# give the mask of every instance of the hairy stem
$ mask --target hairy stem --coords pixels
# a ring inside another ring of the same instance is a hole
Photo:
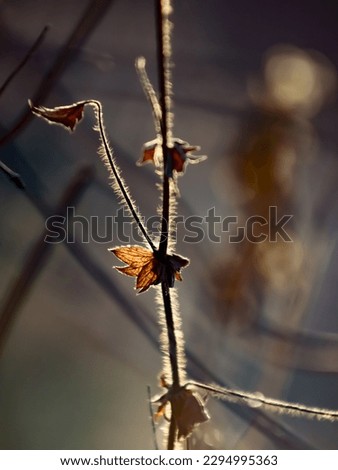
[[[156,0],[156,15],[157,35],[158,57],[159,79],[159,100],[161,111],[161,123],[163,166],[162,199],[162,210],[161,233],[159,245],[159,252],[163,257],[167,254],[169,234],[170,198],[170,182],[166,172],[168,157],[169,103],[170,84],[169,79],[169,68],[170,48],[168,49],[164,40],[169,27],[168,22],[167,12],[165,12],[166,0]],[[162,283],[162,294],[169,347],[169,355],[172,377],[172,389],[178,389],[180,385],[177,344],[170,292],[167,283]],[[172,413],[170,422],[167,446],[167,450],[174,450],[177,433],[177,425]]]
[[[162,298],[163,298],[166,323],[169,345],[169,357],[172,374],[172,386],[175,388],[180,388],[180,383],[179,370],[177,348],[177,341],[175,331],[175,327],[173,317],[171,301],[170,292],[166,284],[162,282]]]
[[[282,414],[288,414],[292,416],[298,416],[314,418],[319,420],[336,421],[338,420],[338,410],[327,409],[307,406],[306,405],[278,400],[266,397],[259,393],[257,394],[234,389],[204,384],[196,382],[188,382],[184,385],[188,386],[191,385],[209,392],[218,398],[238,403],[242,403],[248,406],[260,406],[264,409]]]
[[[161,124],[163,163],[162,204],[162,210],[161,233],[159,248],[160,254],[165,255],[168,247],[169,227],[170,199],[170,194],[169,179],[166,173],[168,157],[168,101],[169,89],[167,73],[168,65],[168,58],[165,50],[164,37],[164,22],[168,21],[163,12],[164,5],[163,7],[164,0],[156,0],[156,16],[157,34],[158,56],[159,78],[159,99],[162,117]]]
[[[88,104],[93,105],[97,108],[97,114],[98,128],[100,135],[104,151],[114,176],[119,189],[129,209],[131,214],[140,230],[153,251],[157,251],[156,248],[147,232],[131,199],[127,191],[124,183],[115,164],[111,149],[108,142],[105,131],[103,122],[102,107],[100,102],[95,100],[89,100],[84,103]]]
[[[150,81],[146,71],[145,64],[146,66],[146,61],[144,57],[139,57],[136,61],[135,65],[139,78],[142,87],[146,97],[151,105],[154,121],[155,129],[157,136],[161,134],[162,126],[162,114],[160,105],[155,91]]]

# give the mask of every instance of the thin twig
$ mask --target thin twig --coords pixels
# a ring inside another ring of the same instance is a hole
[[[260,392],[256,394],[228,388],[222,388],[218,386],[208,385],[191,381],[185,385],[190,385],[207,391],[219,398],[226,400],[242,403],[248,406],[262,406],[264,409],[276,412],[282,414],[288,414],[292,416],[302,416],[315,418],[319,420],[336,421],[338,420],[338,410],[324,409],[315,407],[311,407],[301,404],[283,401],[263,396]]]
[[[121,191],[124,201],[127,205],[131,214],[140,230],[153,251],[153,252],[157,252],[156,248],[149,235],[129,195],[124,182],[114,161],[114,158],[106,135],[103,120],[102,109],[101,102],[94,100],[89,100],[84,103],[96,106],[97,110],[97,115],[98,127],[102,144],[103,145],[104,153],[107,158],[109,164],[114,176],[119,189]]]
[[[69,105],[52,108],[48,108],[41,106],[34,106],[30,99],[29,104],[33,113],[39,117],[45,120],[50,124],[61,125],[67,129],[73,131],[79,122],[82,120],[84,107],[88,105],[94,108],[95,112],[96,122],[95,130],[99,131],[99,137],[101,145],[98,152],[99,155],[108,168],[113,181],[112,187],[117,195],[123,202],[129,210],[133,218],[144,237],[155,254],[157,252],[156,248],[149,235],[141,219],[141,217],[131,197],[128,192],[128,189],[121,175],[117,165],[105,130],[101,103],[99,101],[90,99],[77,102]]]
[[[144,57],[139,57],[136,61],[135,65],[144,93],[151,105],[154,121],[155,130],[157,135],[161,133],[162,127],[162,113],[158,98],[154,89],[150,81],[145,67],[146,65],[146,61]]]

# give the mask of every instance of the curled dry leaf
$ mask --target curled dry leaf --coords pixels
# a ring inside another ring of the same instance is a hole
[[[207,421],[210,419],[205,407],[204,402],[200,396],[200,395],[186,388],[186,386],[183,386],[176,390],[169,388],[168,392],[155,401],[160,404],[154,418],[165,417],[166,406],[170,403],[171,407],[172,418],[174,418],[178,429],[178,439],[188,437],[197,425]]]
[[[140,159],[137,163],[138,165],[142,165],[146,163],[154,163],[155,167],[156,167],[160,166],[161,162],[162,151],[161,144],[158,139],[154,139],[145,143],[142,148],[142,154]]]
[[[170,255],[160,258],[159,253],[136,245],[132,246],[116,247],[108,250],[114,253],[114,255],[128,265],[124,267],[114,267],[120,272],[127,275],[136,277],[136,289],[139,289],[139,293],[145,292],[151,285],[156,285],[164,281],[169,287],[173,287],[175,280],[182,280],[180,273],[181,269],[189,264],[189,260],[176,254]]]
[[[72,104],[72,105],[56,107],[54,108],[48,108],[41,106],[34,106],[32,102],[29,99],[29,104],[33,113],[39,117],[42,117],[50,123],[60,124],[61,125],[72,131],[75,129],[76,125],[80,122],[83,117],[83,113],[86,102],[84,101]]]
[[[169,148],[169,160],[168,158],[166,173],[168,177],[173,177],[173,171],[177,174],[183,174],[187,163],[199,163],[207,158],[205,155],[199,156],[194,155],[190,152],[198,151],[201,147],[190,145],[189,143],[178,138],[173,138],[173,146]],[[142,156],[138,163],[139,165],[150,162],[153,162],[156,168],[161,165],[161,159],[162,153],[161,142],[158,138],[145,143],[142,149]]]

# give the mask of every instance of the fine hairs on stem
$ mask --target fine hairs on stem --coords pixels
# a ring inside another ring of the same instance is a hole
[[[99,151],[99,154],[108,168],[112,173],[113,188],[123,202],[128,208],[131,215],[145,239],[153,251],[157,251],[141,220],[141,217],[137,208],[128,191],[127,187],[120,174],[120,171],[115,161],[105,130],[103,120],[102,107],[100,102],[94,100],[86,101],[87,104],[91,104],[96,107],[97,119],[97,125],[96,129],[99,133],[102,146]]]
[[[171,47],[171,25],[169,19],[169,15],[171,12],[170,0],[157,0],[156,8],[157,45],[159,84],[159,101],[161,113],[162,161],[163,159],[162,206],[161,233],[159,247],[159,251],[164,257],[167,253],[168,245],[170,234],[170,202],[171,198],[170,189],[170,181],[166,169],[170,157],[168,147],[171,137],[172,119],[170,114],[171,106],[171,99],[170,95],[171,91],[170,69]],[[172,390],[179,390],[181,381],[178,359],[178,342],[176,332],[176,328],[171,297],[168,285],[164,282],[161,287],[164,310],[165,323],[168,339],[169,359],[171,371]],[[177,424],[175,415],[173,411],[173,407],[171,402],[171,413],[168,436],[167,449],[174,449],[176,440],[177,430]]]
[[[165,255],[168,247],[169,231],[170,203],[170,182],[166,170],[168,162],[168,147],[170,142],[172,122],[170,118],[171,100],[170,94],[171,90],[170,73],[170,64],[171,50],[170,39],[171,27],[169,19],[169,14],[171,11],[170,0],[157,0],[156,5],[157,46],[159,82],[159,100],[161,112],[161,126],[162,146],[163,168],[162,195],[162,207],[161,232],[159,248],[160,253]]]
[[[338,410],[332,410],[323,408],[304,406],[306,405],[279,400],[266,397],[259,392],[253,393],[228,388],[220,387],[216,385],[208,385],[192,381],[188,381],[185,385],[189,387],[190,386],[207,392],[211,395],[222,400],[229,401],[236,403],[240,403],[250,407],[259,407],[265,410],[298,417],[313,418],[318,420],[337,421],[338,419]]]
[[[156,0],[156,29],[159,86],[159,93],[158,97],[145,71],[145,58],[138,59],[136,65],[144,91],[151,104],[154,117],[156,140],[145,146],[145,156],[142,162],[148,160],[155,163],[155,152],[160,151],[160,170],[156,172],[161,175],[160,196],[161,231],[159,241],[153,241],[144,225],[135,203],[131,197],[117,165],[105,131],[101,103],[95,100],[85,100],[71,105],[52,108],[31,105],[32,112],[52,124],[60,124],[72,132],[83,117],[85,106],[89,105],[94,108],[96,116],[96,129],[99,133],[101,145],[99,153],[110,173],[113,189],[121,202],[129,211],[145,240],[147,248],[139,245],[116,247],[109,250],[127,266],[117,266],[117,270],[126,275],[136,277],[136,288],[140,293],[147,291],[152,285],[157,287],[158,316],[161,327],[161,352],[163,360],[163,367],[160,380],[165,393],[154,401],[158,407],[152,422],[156,445],[155,420],[163,416],[169,423],[166,445],[167,449],[174,449],[194,431],[195,427],[209,419],[204,400],[199,393],[253,407],[262,407],[264,410],[296,416],[334,421],[338,420],[338,411],[318,408],[268,398],[259,393],[251,393],[238,390],[200,383],[186,378],[186,367],[183,336],[178,305],[178,297],[174,287],[175,280],[182,280],[180,272],[190,261],[174,253],[173,222],[177,203],[175,186],[177,173],[183,174],[183,166],[190,157],[189,152],[197,148],[179,139],[172,138],[173,122],[171,90],[171,25],[169,18],[172,8],[169,0]],[[195,163],[203,159],[195,159]],[[150,409],[152,415],[152,403]]]
[[[120,171],[117,165],[106,133],[103,119],[102,106],[100,102],[96,100],[86,100],[78,102],[68,106],[62,106],[50,109],[40,106],[35,106],[29,99],[29,104],[33,113],[45,119],[51,124],[58,124],[63,126],[72,131],[74,130],[83,117],[84,107],[88,105],[94,108],[96,119],[96,124],[94,128],[99,134],[101,144],[98,153],[110,173],[110,178],[112,182],[112,187],[119,200],[125,205],[144,238],[149,245],[152,251],[155,252],[156,248],[144,225],[140,214],[121,175]]]

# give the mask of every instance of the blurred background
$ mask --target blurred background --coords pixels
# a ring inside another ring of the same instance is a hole
[[[111,270],[116,261],[107,251],[114,243],[83,243],[78,228],[73,235],[73,243],[44,244],[45,219],[52,214],[64,214],[67,206],[75,206],[77,215],[98,217],[99,233],[104,234],[104,217],[115,215],[119,206],[108,183],[107,172],[97,156],[98,136],[93,130],[94,117],[89,109],[74,135],[31,116],[26,101],[51,107],[91,98],[102,100],[106,126],[121,170],[144,217],[154,216],[158,204],[157,179],[152,166],[136,167],[142,145],[155,137],[151,112],[135,73],[134,62],[139,55],[146,56],[149,75],[157,87],[155,29],[153,0],[101,0],[85,2],[77,0],[1,0],[0,5],[0,86],[22,61],[46,25],[51,27],[15,78],[0,91],[1,161],[20,174],[27,190],[21,190],[1,172],[0,177],[1,216],[0,235],[0,308],[2,331],[8,317],[13,319],[0,342],[0,445],[2,449],[154,449],[146,386],[158,394],[158,377],[161,367],[154,289],[138,297],[133,289],[134,281]],[[185,243],[182,225],[178,234],[178,252],[192,260],[178,289],[187,351],[187,365],[190,378],[260,392],[264,395],[319,407],[338,408],[338,298],[336,285],[338,274],[338,172],[337,35],[338,3],[328,0],[270,2],[266,1],[174,0],[173,71],[175,135],[201,147],[209,160],[189,168],[178,182],[181,195],[178,207],[180,215],[205,217],[211,207],[219,217],[237,216],[242,227],[250,216],[269,217],[269,206],[277,207],[279,217],[288,214],[294,216],[285,228],[293,242],[286,243],[278,236],[270,243],[268,226],[262,227],[267,241],[228,243],[237,226],[222,234],[217,226],[218,243],[206,237],[199,243]],[[258,409],[208,400],[211,422],[202,425],[190,439],[191,449],[337,449],[338,424],[273,415]]]

